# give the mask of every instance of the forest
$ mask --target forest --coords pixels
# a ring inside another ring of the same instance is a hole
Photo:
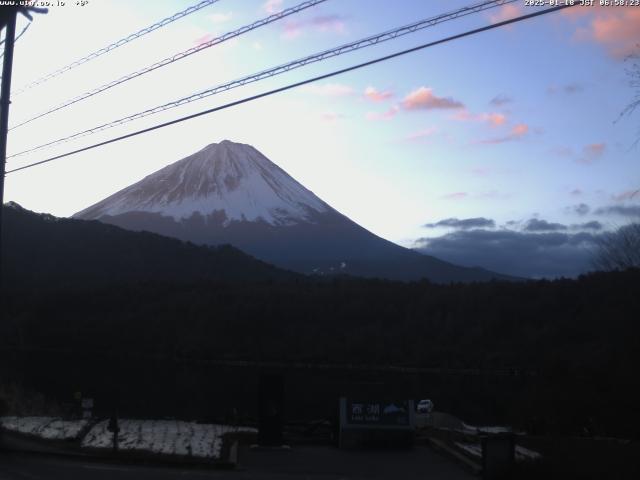
[[[220,256],[241,259],[230,280],[221,275],[233,262],[217,269],[218,275],[189,280],[188,276],[162,275],[175,270],[154,265],[155,278],[136,273],[121,281],[88,281],[76,267],[65,269],[61,262],[74,262],[73,255],[50,255],[42,278],[33,262],[23,269],[7,270],[5,277],[4,318],[0,328],[0,346],[4,358],[2,376],[9,381],[21,381],[48,394],[63,397],[79,384],[122,405],[149,407],[148,398],[164,398],[155,406],[166,415],[203,415],[201,406],[221,402],[229,409],[237,399],[251,415],[251,390],[256,372],[250,369],[220,372],[215,360],[346,365],[402,366],[479,372],[475,377],[437,375],[375,375],[361,378],[341,372],[321,374],[315,381],[312,373],[289,372],[290,396],[323,397],[326,405],[350,382],[377,381],[379,391],[401,395],[432,393],[438,405],[471,420],[505,422],[544,433],[590,433],[634,437],[640,429],[640,390],[635,369],[640,363],[640,297],[640,270],[592,273],[575,279],[457,284],[436,284],[425,281],[408,283],[340,277],[306,277],[282,272],[245,256],[231,247],[212,249],[176,243],[153,261],[174,264],[180,251],[221,263]],[[104,226],[118,235],[132,235],[129,260],[133,273],[145,271],[141,267],[165,239],[151,234],[135,234]],[[512,379],[499,379],[492,373],[506,369],[514,372]],[[39,220],[28,214],[32,231],[48,220]],[[85,228],[104,228],[99,223],[73,221]],[[215,385],[203,385],[202,379],[218,378]],[[52,281],[57,267],[64,282]],[[104,249],[102,255],[125,247],[121,242],[116,250]]]

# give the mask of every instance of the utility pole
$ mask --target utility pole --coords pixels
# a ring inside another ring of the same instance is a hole
[[[2,81],[0,93],[0,320],[4,316],[3,293],[4,292],[2,274],[3,270],[2,251],[4,196],[5,171],[9,114],[11,83],[13,56],[15,39],[16,21],[18,9],[13,9],[7,13],[5,28],[5,33],[4,52],[2,74]]]
[[[4,192],[6,157],[11,86],[14,47],[17,16],[19,12],[32,22],[31,13],[47,13],[48,9],[26,5],[22,5],[17,1],[13,1],[11,6],[4,6],[0,12],[0,31],[5,28],[4,53],[2,71],[2,81],[0,89],[0,322],[4,316],[3,291],[4,293],[2,274],[3,270],[2,251],[4,196]]]

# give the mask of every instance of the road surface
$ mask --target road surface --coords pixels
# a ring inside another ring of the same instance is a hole
[[[242,480],[252,479],[265,480],[288,479],[322,480],[401,479],[408,480],[429,478],[440,480],[470,480],[476,478],[445,457],[425,446],[418,446],[408,451],[345,451],[323,446],[296,447],[288,451],[254,450],[243,448],[240,452],[240,465],[234,470],[212,470],[204,468],[193,468],[165,466],[136,465],[90,461],[82,459],[32,454],[0,452],[0,480],[166,480],[183,479]]]

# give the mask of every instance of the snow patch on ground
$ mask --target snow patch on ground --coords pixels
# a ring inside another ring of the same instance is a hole
[[[455,446],[462,450],[473,458],[482,458],[482,448],[480,443],[454,442]],[[541,458],[541,454],[535,451],[516,445],[515,448],[515,461],[529,461]]]
[[[503,426],[475,426],[469,425],[463,422],[462,425],[463,426],[462,430],[466,433],[510,433],[513,431],[511,427]]]
[[[202,458],[220,459],[222,445],[222,435],[229,433],[258,433],[255,428],[210,424],[200,424],[191,422],[164,420],[141,420],[121,419],[118,423],[120,430],[118,434],[118,449],[123,450],[132,450],[159,454],[188,456]],[[85,436],[82,442],[82,447],[89,448],[113,448],[113,433],[108,431],[108,421],[104,420],[95,425]]]
[[[33,435],[43,439],[52,440],[69,440],[76,439],[87,424],[87,420],[64,420],[58,417],[35,416],[29,417],[22,417],[8,416],[6,417],[0,417],[0,426],[6,430],[26,434]]]
[[[540,453],[520,446],[516,446],[515,451],[516,461],[536,460],[542,457]]]
[[[457,447],[463,450],[467,453],[473,457],[482,458],[482,452],[481,445],[477,443],[470,443],[454,442]]]

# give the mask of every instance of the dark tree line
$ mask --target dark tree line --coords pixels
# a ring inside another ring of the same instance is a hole
[[[193,246],[150,234],[138,234],[92,222],[71,221],[39,216],[14,209],[13,228],[8,230],[5,282],[10,287],[3,298],[4,320],[0,326],[1,376],[34,380],[33,389],[54,392],[80,383],[107,396],[117,390],[131,404],[147,410],[155,406],[167,416],[178,410],[190,414],[214,403],[231,384],[245,397],[250,398],[250,380],[235,372],[205,387],[214,370],[207,370],[207,360],[232,360],[391,365],[489,370],[507,368],[531,373],[507,383],[437,379],[411,380],[421,392],[437,386],[440,403],[472,416],[491,411],[495,420],[509,420],[528,429],[580,433],[587,424],[601,433],[631,436],[640,431],[640,393],[636,369],[640,362],[640,269],[597,273],[569,280],[438,285],[426,281],[407,283],[349,278],[310,278],[283,272],[229,247],[213,249]],[[319,397],[339,383],[329,378],[324,386],[299,376],[294,385],[307,400]],[[393,377],[376,380],[400,392]]]

